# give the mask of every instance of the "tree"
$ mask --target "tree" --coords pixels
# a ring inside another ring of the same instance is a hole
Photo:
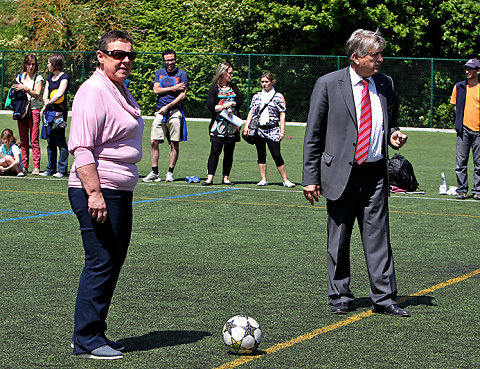
[[[462,57],[468,58],[471,57],[478,57],[478,39],[480,35],[480,25],[478,21],[480,14],[480,3],[476,1],[466,0],[448,0],[441,3],[439,7],[439,15],[443,21],[441,28],[443,32],[442,41],[445,56]]]
[[[29,40],[27,47],[35,49],[81,51],[94,49],[100,35],[113,28],[122,28],[121,25],[130,23],[125,21],[130,13],[136,0],[105,0],[101,1],[81,0],[18,0],[18,6],[19,18],[24,27],[27,36]]]

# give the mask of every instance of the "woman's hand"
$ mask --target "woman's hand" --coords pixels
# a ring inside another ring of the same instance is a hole
[[[28,92],[29,88],[23,84],[21,83],[17,83],[19,84],[15,84],[11,86],[15,89],[14,90],[18,91],[22,91],[22,90],[26,92]]]
[[[97,171],[95,163],[91,163],[77,168],[77,174],[88,196],[88,212],[91,217],[96,221],[102,223],[107,219],[107,210],[106,205],[101,189],[100,182]]]
[[[100,223],[104,223],[107,218],[107,213],[106,204],[104,200],[102,192],[92,192],[88,197],[88,212],[95,221]]]
[[[236,106],[236,103],[233,101],[228,101],[224,103],[223,104],[224,109],[230,109],[229,114],[231,110],[231,108]]]
[[[249,131],[250,131],[247,125],[245,125],[245,127],[243,131],[244,136],[245,135],[249,135]]]
[[[279,141],[282,141],[285,136],[284,132],[280,132],[279,135]]]

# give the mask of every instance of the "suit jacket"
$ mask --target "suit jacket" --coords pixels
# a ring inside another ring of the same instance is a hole
[[[358,136],[357,120],[349,70],[348,67],[320,77],[317,81],[311,97],[310,106],[304,143],[303,185],[320,185],[322,195],[329,200],[337,200],[345,190],[353,165]],[[379,73],[372,76],[380,99],[383,115],[384,144],[382,151],[387,162],[387,143],[389,144],[391,134],[398,129],[397,124],[398,105],[392,79],[388,76]]]

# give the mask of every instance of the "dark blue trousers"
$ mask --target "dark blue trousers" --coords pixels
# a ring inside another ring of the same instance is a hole
[[[46,172],[53,174],[57,172],[61,173],[65,175],[68,174],[68,146],[66,140],[65,132],[65,128],[60,129],[50,130],[50,135],[47,139],[47,149],[48,163],[46,168]],[[57,147],[59,151],[58,166],[57,165]]]
[[[125,259],[131,235],[132,225],[132,204],[133,192],[101,189],[106,203],[108,218],[103,224],[95,222],[88,213],[88,197],[84,189],[69,188],[68,193],[71,206],[79,221],[85,256],[85,265],[80,277],[75,309],[75,326],[72,340],[75,344],[73,354],[87,353],[107,343],[105,333],[107,329],[106,318],[121,268]]]

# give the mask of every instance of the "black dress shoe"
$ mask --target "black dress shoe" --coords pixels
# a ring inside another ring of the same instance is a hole
[[[334,314],[347,314],[349,311],[349,304],[345,302],[341,302],[332,306],[331,313]]]
[[[401,317],[410,317],[411,315],[409,311],[405,309],[400,308],[397,304],[393,304],[386,307],[378,306],[374,306],[373,308],[373,312],[378,313],[394,316]]]
[[[204,181],[203,183],[202,181],[202,186],[209,186],[213,184],[213,182]]]

